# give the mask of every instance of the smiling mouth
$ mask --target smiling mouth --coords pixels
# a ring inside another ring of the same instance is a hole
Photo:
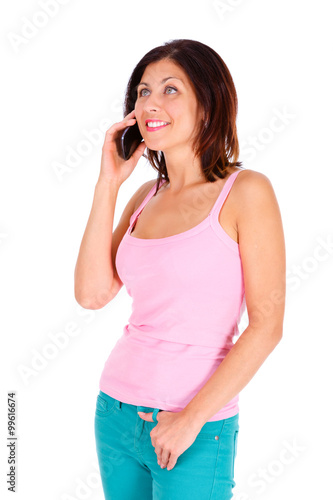
[[[156,131],[161,129],[164,128],[170,124],[168,123],[162,125],[150,127],[147,122],[146,127],[148,132],[149,131]]]

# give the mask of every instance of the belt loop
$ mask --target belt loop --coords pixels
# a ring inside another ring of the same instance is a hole
[[[157,408],[155,408],[152,415],[152,418],[155,423],[158,423],[157,418],[157,413],[161,410]]]

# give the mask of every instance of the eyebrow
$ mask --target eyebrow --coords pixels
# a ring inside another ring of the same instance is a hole
[[[180,80],[183,84],[184,82],[180,78],[169,76],[171,77],[167,77],[161,81],[161,84],[165,83],[168,79],[172,79],[172,78]],[[145,82],[140,82],[136,87],[137,89],[140,85],[144,85],[149,86],[149,84]]]

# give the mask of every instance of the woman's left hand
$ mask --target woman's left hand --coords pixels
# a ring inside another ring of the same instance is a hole
[[[167,470],[171,470],[175,465],[179,456],[192,445],[201,429],[190,423],[189,419],[182,412],[169,412],[164,410],[158,412],[156,417],[158,422],[150,433],[152,444],[155,449],[159,465],[163,468],[167,466]],[[153,412],[146,413],[144,412],[138,412],[138,415],[145,421],[153,422],[152,416]]]

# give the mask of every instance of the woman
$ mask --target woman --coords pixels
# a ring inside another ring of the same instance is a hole
[[[124,283],[133,300],[132,313],[122,335],[106,361],[100,381],[95,414],[96,446],[105,498],[109,500],[230,499],[232,495],[239,426],[238,395],[282,338],[285,294],[285,250],[281,216],[272,185],[266,176],[256,171],[241,169],[238,160],[239,148],[236,130],[237,98],[232,78],[222,58],[207,45],[191,40],[174,40],[149,51],[137,65],[130,78],[125,99],[124,119],[107,130],[103,147],[100,173],[95,189],[93,205],[81,245],[75,271],[75,298],[86,309],[99,309],[114,299]],[[114,232],[112,228],[118,189],[133,171],[146,147],[149,161],[158,174],[158,178],[143,184],[129,201]],[[137,123],[144,140],[126,162],[118,155],[116,141],[123,129]],[[238,324],[246,303],[250,323],[237,341]]]

